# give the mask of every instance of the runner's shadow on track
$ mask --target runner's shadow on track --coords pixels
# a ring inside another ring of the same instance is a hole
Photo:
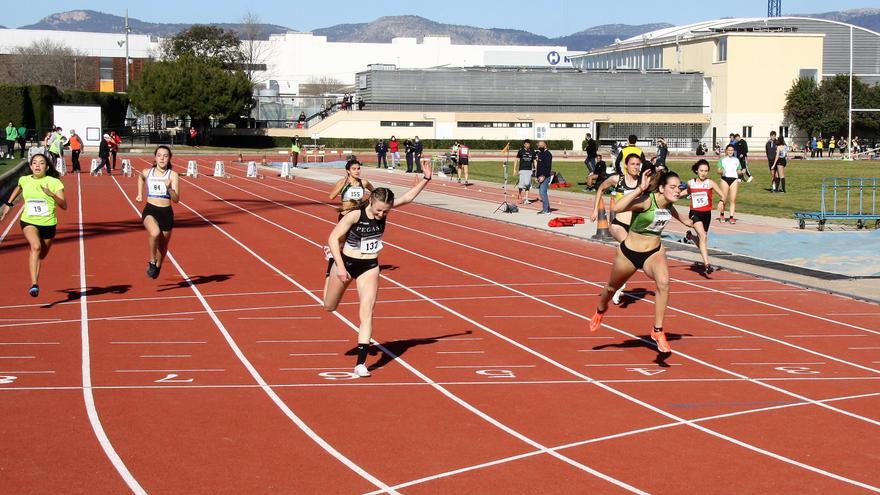
[[[167,291],[182,288],[188,288],[190,283],[193,285],[200,285],[208,283],[224,282],[232,278],[233,274],[216,274],[214,275],[206,276],[198,275],[189,277],[189,282],[185,280],[175,283],[163,284],[162,288],[158,289],[157,292]]]
[[[132,286],[128,284],[121,284],[102,287],[87,287],[85,291],[85,296],[89,297],[107,294],[123,294],[128,292]],[[70,289],[64,289],[57,292],[67,295],[65,299],[55,301],[41,307],[47,309],[59,304],[75,301],[81,299],[82,293],[79,288],[74,288]]]
[[[697,274],[707,279],[712,279],[709,275],[705,270],[702,264],[703,263],[695,262],[687,267],[688,270]],[[713,266],[713,273],[722,270],[722,268],[716,267]]]
[[[645,288],[634,288],[629,290],[625,290],[621,299],[620,308],[625,308],[640,301],[640,300],[649,295],[655,295],[655,292]]]
[[[383,271],[392,271],[396,270],[400,267],[396,265],[390,265],[386,264],[384,265],[380,265],[380,272]]]
[[[602,350],[610,348],[618,348],[622,349],[631,348],[645,348],[656,351],[656,347],[649,334],[636,339],[630,339],[619,343],[599,345],[592,348],[594,350]],[[671,356],[672,352],[657,352],[657,356],[654,362],[661,367],[668,367],[671,366],[665,362]],[[684,337],[692,336],[692,334],[683,334],[667,333],[666,337],[669,342],[680,340]]]
[[[418,338],[392,341],[380,343],[381,346],[388,350],[392,355],[382,351],[380,359],[374,364],[369,366],[369,370],[376,370],[381,368],[400,357],[413,347],[430,344],[434,344],[445,338],[455,337],[472,334],[472,330],[459,333],[449,334],[427,338]],[[379,353],[378,346],[370,346],[370,355],[374,356]],[[346,355],[357,355],[357,348],[355,347],[346,352]]]

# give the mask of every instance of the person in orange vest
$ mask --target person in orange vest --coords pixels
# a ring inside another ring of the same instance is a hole
[[[79,157],[83,148],[83,142],[74,129],[70,129],[70,139],[67,141],[71,151],[72,171],[79,173],[81,172]]]

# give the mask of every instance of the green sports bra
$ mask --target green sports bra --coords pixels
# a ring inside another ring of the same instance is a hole
[[[664,208],[659,208],[656,203],[655,194],[651,192],[650,197],[651,205],[647,210],[633,214],[633,217],[630,226],[630,232],[635,232],[639,234],[653,236],[660,236],[664,228],[672,218],[671,210]]]

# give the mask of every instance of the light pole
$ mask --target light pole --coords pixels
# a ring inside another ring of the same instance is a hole
[[[128,11],[126,8],[125,15],[125,77],[125,91],[128,92],[129,86],[129,73],[130,69],[129,48],[129,33],[130,31],[128,17]]]

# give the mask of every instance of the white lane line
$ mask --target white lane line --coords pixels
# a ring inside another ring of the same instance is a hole
[[[787,316],[791,313],[744,313],[742,314],[715,314],[714,317],[756,317],[777,316]]]
[[[694,339],[739,339],[744,337],[740,335],[734,335],[732,336],[683,336],[681,340],[684,341]]]
[[[0,235],[0,244],[2,244],[12,227],[16,224],[18,219],[24,208],[24,204],[23,204],[15,214],[11,216],[9,223]],[[9,198],[3,198],[3,201],[5,201]]]
[[[831,316],[880,316],[880,312],[863,312],[865,313],[853,312],[849,313],[843,312],[845,313],[826,313],[826,315]]]
[[[763,349],[757,348],[718,348],[715,350],[720,351],[760,351]]]
[[[734,362],[730,365],[824,365],[828,363],[822,362]]]
[[[828,338],[851,337],[867,337],[867,335],[861,334],[838,334],[834,335],[824,334],[797,334],[793,335],[785,335],[785,337],[790,338]]]
[[[601,340],[606,339],[610,339],[613,337],[603,336],[549,336],[545,337],[527,337],[527,340],[595,340],[593,339]]]
[[[290,353],[289,356],[292,357],[296,357],[317,356],[337,356],[341,354],[337,353]]]
[[[92,386],[88,304],[85,256],[85,246],[83,224],[83,201],[81,183],[81,176],[77,173],[78,221],[79,275],[80,316],[82,373],[83,397],[88,418],[95,435],[105,454],[131,491],[137,495],[146,495],[146,491],[134,477],[114,448],[102,425],[95,402]]]
[[[374,316],[373,319],[442,319],[442,316]]]
[[[656,367],[679,366],[683,366],[682,364],[676,363],[670,363],[662,365],[655,363],[602,363],[598,364],[584,364],[585,367],[619,367],[623,366],[638,367],[643,367],[652,366]]]
[[[224,369],[142,369],[138,370],[132,369],[121,369],[119,370],[115,370],[115,372],[120,373],[155,373],[159,372],[164,373],[171,373],[194,372],[220,372],[227,371]]]
[[[647,493],[622,481],[609,476],[575,460],[555,452],[548,451],[545,446],[502,423],[482,411],[445,388],[436,384],[436,382],[382,345],[378,342],[372,341],[377,347],[414,375],[426,382],[437,391],[490,424],[538,450],[543,450],[549,455],[569,465],[577,468],[633,493],[645,494]],[[287,275],[223,229],[207,219],[191,208],[187,208],[210,224],[248,252],[258,260],[293,284],[305,291],[305,287]],[[276,223],[227,201],[190,181],[186,181],[195,187],[228,204],[244,212],[248,213],[317,247],[320,245]],[[332,314],[342,321],[353,331],[357,332],[360,328],[335,310]],[[269,201],[285,208],[290,207],[261,197],[265,201]],[[227,186],[232,187],[247,193],[245,189],[226,183]],[[322,301],[312,293],[307,293],[318,302]],[[387,491],[392,489],[386,485],[383,489]],[[384,277],[396,285],[398,283]]]
[[[317,320],[321,318],[317,316],[282,316],[280,317],[238,317],[237,320]]]
[[[486,352],[484,351],[437,351],[436,354],[454,355],[455,354],[483,354]]]
[[[484,318],[525,318],[529,319],[536,318],[561,318],[561,315],[485,315]]]
[[[452,476],[512,462],[541,454],[540,450],[520,454],[436,474],[394,485],[393,489],[400,489]],[[686,422],[676,421],[668,423],[623,432],[570,443],[553,447],[552,450],[559,451],[576,447],[640,434],[663,429],[686,425]],[[766,407],[697,418],[690,420],[691,422],[698,423],[776,410],[809,405],[808,401],[776,405]],[[879,396],[878,392],[858,395],[825,399],[819,401],[825,403]],[[382,492],[371,492],[364,495],[378,495]]]
[[[118,345],[176,345],[207,344],[207,341],[113,341],[109,344]]]
[[[141,355],[140,358],[188,358],[192,357],[192,355]]]
[[[122,316],[120,317],[105,317],[104,319],[108,321],[191,321],[195,318],[179,317],[136,317]]]
[[[870,347],[848,347],[848,349],[853,350],[880,350],[880,347],[872,347],[868,346]]]
[[[34,321],[41,322],[56,321],[60,321],[60,318],[0,318],[0,321],[8,322],[25,321]]]
[[[52,374],[57,373],[52,370],[30,371],[25,371],[19,370],[17,371],[0,371],[0,373],[5,374],[15,375],[20,374]]]
[[[0,359],[35,359],[35,356],[0,356]]]
[[[494,370],[498,369],[521,368],[535,368],[537,365],[443,365],[439,366],[435,366],[435,368],[440,369],[490,369]]]
[[[259,340],[255,343],[330,343],[349,342],[352,340],[340,339],[326,339],[322,340]]]
[[[396,491],[391,489],[388,485],[369,473],[337,450],[313,430],[298,416],[291,409],[272,388],[245,355],[200,291],[169,251],[168,258],[196,296],[226,341],[229,347],[262,390],[291,421],[317,444],[341,463],[383,491],[398,495]],[[114,183],[138,216],[138,210],[125,192],[114,175]],[[188,206],[184,205],[189,211],[194,213],[210,225],[217,226],[206,218]]]
[[[319,370],[323,371],[332,370],[352,370],[354,367],[297,367],[293,368],[279,368],[279,370],[284,371],[312,371]]]
[[[0,342],[0,346],[23,345],[60,345],[60,342]]]

